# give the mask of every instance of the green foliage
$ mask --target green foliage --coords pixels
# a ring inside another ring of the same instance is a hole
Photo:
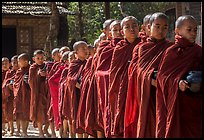
[[[105,9],[104,2],[82,2],[82,7],[83,13],[82,17],[84,29],[84,36],[88,41],[88,43],[93,44],[94,40],[98,38],[102,31],[102,25],[105,20],[104,7]],[[131,15],[136,17],[139,21],[139,25],[141,25],[144,17],[145,15],[150,14],[157,12],[165,12],[169,7],[170,9],[173,5],[174,7],[175,2],[123,2],[124,10],[124,11],[127,15]],[[73,38],[77,39],[75,40],[80,40],[79,26],[78,13],[79,13],[78,8],[78,2],[69,2],[68,10],[72,11],[76,13],[76,15],[69,15],[67,16],[69,29],[69,41]],[[118,7],[119,2],[110,2],[110,15],[112,19],[117,19],[122,20],[123,18],[119,6]]]

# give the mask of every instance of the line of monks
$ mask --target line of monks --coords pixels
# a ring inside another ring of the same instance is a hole
[[[121,20],[108,19],[103,23],[103,32],[95,42],[93,46],[89,45],[84,41],[78,41],[73,44],[73,51],[70,51],[69,47],[54,48],[51,53],[53,61],[45,61],[45,54],[43,50],[35,50],[32,57],[33,63],[29,64],[29,55],[25,53],[11,57],[11,69],[9,59],[5,57],[2,58],[2,118],[3,134],[7,133],[4,123],[8,123],[9,130],[9,134],[13,136],[14,130],[13,122],[15,119],[17,126],[16,135],[20,135],[23,137],[28,137],[27,133],[28,123],[32,122],[34,127],[37,127],[39,131],[39,137],[55,137],[58,130],[61,138],[87,138],[89,137],[102,138],[197,138],[202,137],[202,74],[202,48],[195,41],[197,34],[197,21],[193,16],[189,15],[180,16],[176,21],[175,26],[175,42],[165,39],[168,32],[168,18],[164,13],[158,12],[157,13],[146,15],[143,21],[140,33],[137,18],[129,15]],[[50,126],[51,134],[47,131]]]

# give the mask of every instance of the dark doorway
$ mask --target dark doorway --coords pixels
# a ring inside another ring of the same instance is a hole
[[[16,32],[16,28],[14,27],[3,27],[2,36],[2,57],[9,57],[7,58],[11,59],[11,57],[17,54],[17,45]]]

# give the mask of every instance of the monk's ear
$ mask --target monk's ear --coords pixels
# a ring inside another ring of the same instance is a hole
[[[175,34],[178,35],[179,35],[179,29],[177,28],[175,28]]]
[[[35,57],[32,57],[32,59],[35,63]]]
[[[122,36],[124,36],[124,31],[121,29],[120,31]]]
[[[147,28],[150,33],[151,28],[151,24],[148,24],[147,27]]]
[[[109,36],[108,34],[109,38],[112,38],[112,35],[110,30],[109,32]]]

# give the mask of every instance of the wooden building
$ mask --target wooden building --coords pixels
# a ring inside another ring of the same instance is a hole
[[[2,2],[2,57],[5,56],[9,58],[11,58],[13,55],[18,54],[25,52],[31,54],[32,54],[34,50],[39,49],[43,49],[45,45],[47,36],[49,31],[50,25],[51,12],[51,8],[49,7],[48,2]],[[67,14],[74,14],[66,9],[66,7],[63,2],[56,2],[60,17],[66,17]],[[66,21],[64,24],[67,25]],[[65,26],[60,26],[63,27]]]
[[[170,22],[169,33],[171,34],[168,34],[168,38],[172,40],[174,39],[174,35],[175,22],[178,17],[184,15],[191,15],[195,17],[198,23],[198,27],[196,43],[197,43],[202,46],[202,2],[176,2],[174,7],[171,7],[164,12],[169,16]]]

